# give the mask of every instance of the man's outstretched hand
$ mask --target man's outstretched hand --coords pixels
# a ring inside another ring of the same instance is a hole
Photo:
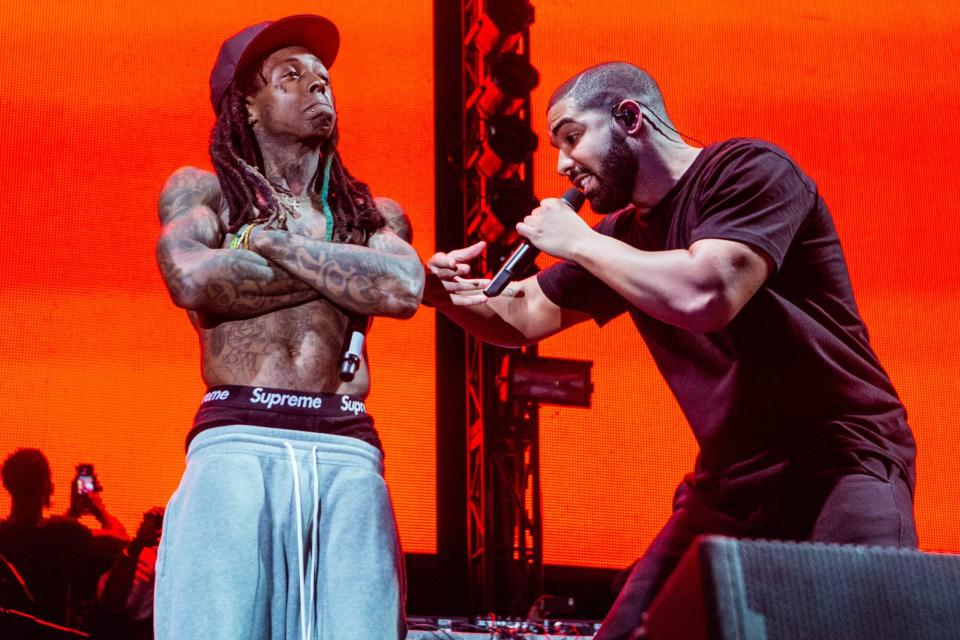
[[[467,247],[453,250],[447,253],[441,252],[436,253],[426,262],[426,282],[423,303],[429,306],[443,307],[450,306],[469,306],[485,303],[486,297],[481,293],[490,281],[485,278],[469,278],[471,262],[480,256],[486,245],[483,240]]]

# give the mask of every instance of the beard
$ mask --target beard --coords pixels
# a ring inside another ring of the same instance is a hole
[[[599,172],[593,175],[597,185],[590,199],[592,209],[597,213],[611,213],[631,205],[635,182],[639,168],[639,161],[625,142],[626,136],[614,127],[609,151],[601,160]]]

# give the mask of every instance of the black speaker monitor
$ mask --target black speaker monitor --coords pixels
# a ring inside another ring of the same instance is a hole
[[[764,541],[746,541],[714,536],[698,538],[648,609],[643,638],[660,640],[960,640],[960,556],[890,548]]]

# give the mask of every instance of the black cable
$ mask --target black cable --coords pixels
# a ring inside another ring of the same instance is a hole
[[[661,124],[682,138],[685,138],[694,141],[702,147],[708,146],[694,137],[680,132],[669,124],[654,111],[654,110],[644,103],[636,103],[647,109],[647,111],[653,115]],[[658,130],[663,135],[672,141],[677,142],[684,142],[681,140],[674,140],[668,136],[654,124],[654,128]]]

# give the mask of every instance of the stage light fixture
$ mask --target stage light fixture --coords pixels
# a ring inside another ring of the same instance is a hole
[[[526,182],[516,177],[511,177],[504,179],[493,179],[488,184],[487,199],[493,214],[507,229],[514,229],[515,225],[534,209],[538,206],[539,202]]]
[[[468,100],[467,109],[475,107],[483,116],[508,115],[516,112],[529,94],[539,83],[539,73],[522,55],[515,53],[506,53],[499,56],[491,63],[488,78],[474,92]]]
[[[467,230],[469,235],[475,234],[487,242],[491,248],[501,246],[512,247],[517,241],[516,224],[540,204],[534,196],[529,186],[522,180],[514,176],[509,178],[494,178],[487,183],[486,206],[471,222]],[[490,259],[497,263],[496,257],[492,253]]]
[[[468,161],[468,167],[475,167],[480,174],[487,178],[502,177],[509,177],[524,160],[526,156],[537,148],[538,138],[524,121],[514,116],[491,118],[487,123],[486,130],[487,134],[485,142]]]
[[[532,5],[526,0],[487,0],[484,15],[473,25],[466,38],[467,43],[473,42],[477,49],[486,54],[504,52],[515,48],[521,36],[521,32],[533,22],[534,12]]]
[[[573,406],[590,407],[593,388],[591,379],[592,361],[552,358],[531,357],[522,355],[514,355],[509,358],[507,381],[507,399],[532,401],[544,403]]]
[[[505,227],[497,217],[487,208],[485,208],[472,218],[467,230],[468,235],[471,237],[475,236],[487,242],[489,249],[503,245],[510,242],[511,237],[509,232],[513,229]]]

